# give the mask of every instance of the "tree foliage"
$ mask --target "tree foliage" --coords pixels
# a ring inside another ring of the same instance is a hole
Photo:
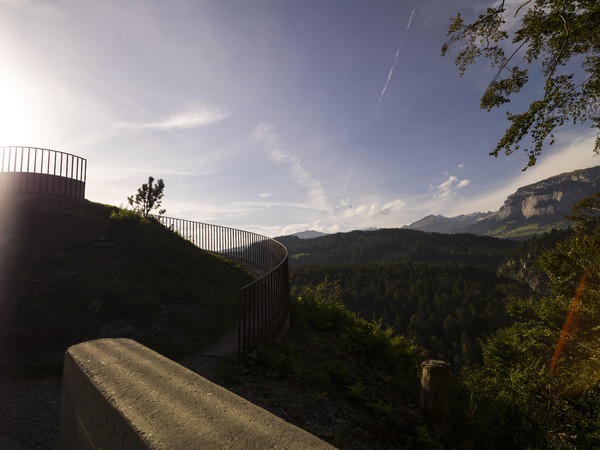
[[[599,195],[578,203],[574,208],[572,218],[577,221],[572,233],[554,248],[545,252],[540,260],[540,265],[546,274],[549,290],[547,294],[514,300],[508,309],[519,320],[513,326],[500,330],[483,344],[483,364],[463,373],[473,399],[472,415],[469,419],[473,430],[477,430],[474,446],[488,442],[504,442],[507,448],[597,448],[600,444],[600,420],[597,412],[600,399],[600,224],[598,217]]]
[[[284,236],[276,238],[288,249],[291,265],[308,264],[324,264],[353,262],[432,261],[456,262],[489,267],[495,269],[501,264],[507,252],[518,244],[514,241],[470,234],[449,234],[433,233],[407,229],[381,229],[373,231],[356,231],[333,234],[311,239],[301,239],[295,236]]]
[[[391,326],[399,333],[410,337],[427,350],[427,356],[451,362],[455,369],[462,367],[466,361],[480,361],[480,340],[512,322],[505,309],[506,298],[510,296],[524,296],[528,289],[516,282],[498,277],[492,269],[445,262],[381,262],[377,263],[364,263],[293,266],[291,272],[292,290],[302,290],[306,286],[316,285],[323,277],[337,282],[325,284],[336,288],[322,293],[317,290],[321,299],[339,298],[345,307],[367,318],[381,319],[386,326]]]
[[[160,209],[164,192],[165,185],[162,179],[157,180],[156,184],[154,184],[154,178],[150,175],[147,183],[143,184],[138,190],[137,194],[128,197],[128,201],[135,211],[142,215],[143,217],[147,217],[153,209],[159,209],[158,213],[160,215],[164,214],[167,211],[164,209]]]
[[[546,142],[554,143],[553,130],[567,123],[591,123],[592,128],[600,129],[600,20],[600,3],[596,0],[523,0],[514,14],[508,14],[506,0],[501,0],[497,7],[490,8],[471,23],[466,23],[460,13],[453,17],[448,28],[448,39],[441,49],[444,56],[454,45],[460,48],[455,62],[462,76],[470,65],[483,58],[498,70],[481,98],[481,108],[488,111],[509,102],[512,95],[520,92],[530,82],[530,67],[539,67],[544,81],[543,96],[531,102],[527,111],[517,113],[506,112],[510,125],[490,155],[497,156],[502,152],[508,155],[520,149],[522,141],[529,137],[530,141],[522,148],[529,155],[529,162],[523,170],[534,165]],[[600,132],[595,141],[594,152],[600,155]],[[519,21],[513,32],[512,21]],[[538,74],[531,77],[537,79]]]

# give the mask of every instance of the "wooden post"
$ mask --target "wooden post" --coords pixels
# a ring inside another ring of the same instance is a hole
[[[448,382],[450,374],[450,365],[443,361],[437,360],[426,360],[421,365],[421,392],[420,403],[425,415],[435,426],[438,433],[443,434],[447,432],[449,423],[448,386]]]

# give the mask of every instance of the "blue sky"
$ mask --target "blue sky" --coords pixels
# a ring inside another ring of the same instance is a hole
[[[497,209],[516,188],[556,174],[600,164],[592,152],[594,132],[586,127],[563,129],[533,169],[521,172],[527,161],[525,153],[495,158],[488,156],[507,126],[505,109],[488,113],[479,109],[479,98],[494,74],[485,64],[476,65],[461,79],[454,65],[454,55],[440,56],[450,18],[458,12],[470,19],[495,2],[482,0],[187,0],[74,1],[0,0],[0,144],[44,147],[76,154],[88,159],[87,199],[119,206],[151,175],[164,179],[167,215],[239,228],[274,236],[310,229],[333,232],[374,227],[399,227],[431,214],[453,215]],[[542,89],[534,75],[532,86],[509,109],[517,113]]]

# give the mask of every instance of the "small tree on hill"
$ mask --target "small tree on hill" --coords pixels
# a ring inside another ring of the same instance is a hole
[[[147,184],[143,184],[141,188],[138,189],[138,194],[128,197],[128,202],[133,208],[133,210],[145,217],[147,217],[153,209],[158,209],[161,205],[165,185],[162,179],[157,180],[156,184],[154,184],[154,177],[149,176]],[[161,208],[158,212],[159,215],[165,214],[166,210]]]

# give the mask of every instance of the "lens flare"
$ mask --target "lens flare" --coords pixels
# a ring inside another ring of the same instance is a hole
[[[585,271],[580,279],[576,291],[564,323],[550,366],[550,371],[557,383],[558,393],[564,396],[571,396],[580,395],[595,384],[600,378],[600,330],[596,305],[598,299],[594,299],[593,290],[585,290],[588,285],[589,271]]]
[[[561,355],[566,344],[572,339],[576,326],[576,320],[578,315],[579,307],[581,303],[581,294],[587,278],[587,272],[584,272],[580,280],[574,297],[567,315],[558,343],[553,356],[550,368],[552,374],[557,375],[558,371],[557,363],[560,355]]]

